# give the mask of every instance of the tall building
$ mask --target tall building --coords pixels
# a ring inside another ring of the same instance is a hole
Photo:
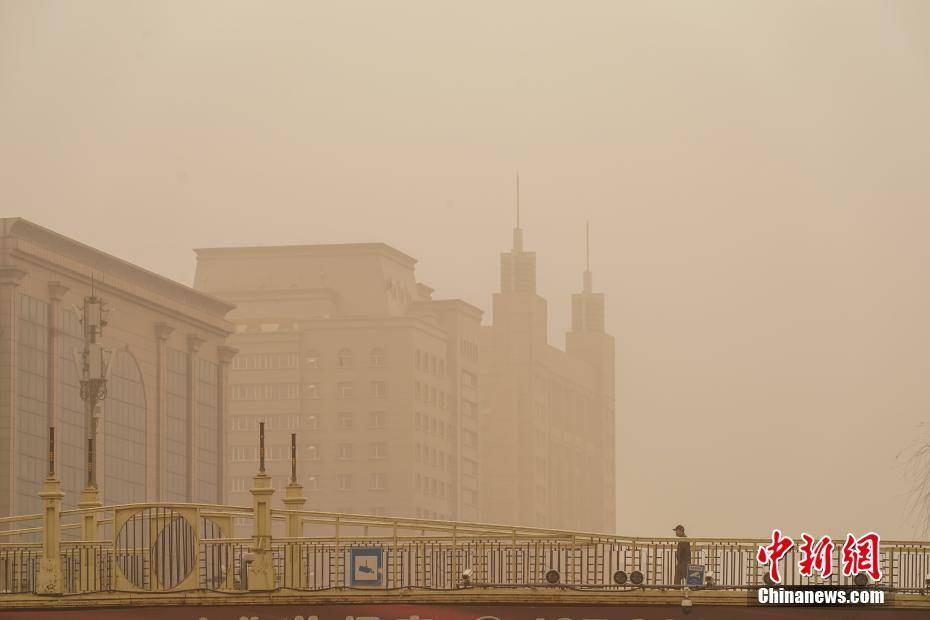
[[[584,269],[582,291],[572,296],[572,321],[564,352],[548,343],[547,301],[536,293],[536,253],[523,250],[523,232],[517,221],[511,250],[501,254],[500,291],[494,294],[492,324],[481,329],[481,462],[485,475],[481,488],[482,517],[487,521],[579,530],[609,532],[615,530],[614,385],[614,340],[605,330],[605,302],[603,294],[593,292],[590,268]]]
[[[48,426],[56,426],[57,467],[66,506],[73,506],[85,484],[86,454],[84,414],[73,351],[83,347],[83,333],[76,308],[92,290],[113,308],[101,344],[113,351],[107,398],[98,405],[97,480],[105,504],[161,500],[223,502],[223,426],[227,370],[233,351],[224,344],[232,326],[223,317],[233,308],[228,303],[172,281],[20,218],[0,219],[0,515],[41,513],[41,501],[37,495],[47,471]]]
[[[288,482],[290,433],[299,435],[299,475],[311,509],[450,519],[477,520],[479,513],[478,341],[482,311],[460,300],[433,300],[431,288],[416,281],[413,258],[382,243],[198,249],[195,287],[237,304],[229,317],[236,329],[229,342],[241,351],[232,366],[227,487],[232,503],[249,503],[247,491],[258,462],[256,439],[259,421],[266,424],[266,467],[277,489]]]

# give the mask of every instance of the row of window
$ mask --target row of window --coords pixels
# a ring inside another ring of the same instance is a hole
[[[437,406],[441,409],[446,410],[446,394],[442,390],[438,390],[434,387],[414,381],[414,397],[415,401]]]
[[[428,446],[417,443],[415,446],[414,457],[416,462],[440,469],[442,471],[451,471],[453,467],[452,460],[452,455]]]
[[[350,381],[344,381],[336,383],[335,390],[335,397],[341,399],[350,398],[354,398],[356,395],[355,383]],[[373,398],[382,398],[386,397],[388,391],[386,382],[381,380],[369,381],[368,392],[368,397]],[[320,383],[309,383],[304,386],[304,397],[310,399],[319,399],[323,397],[323,391]]]
[[[421,476],[418,472],[415,476],[415,491],[420,494],[440,499],[446,499],[447,489],[450,497],[452,493],[452,484],[446,485],[443,481],[427,476]]]
[[[439,520],[445,520],[449,517],[443,513],[438,513],[435,511],[430,511],[429,509],[417,507],[416,512],[416,517],[419,518]]]
[[[262,384],[236,384],[231,386],[231,400],[236,401],[253,401],[296,400],[301,398],[300,385],[295,383],[266,383]],[[350,381],[336,383],[335,390],[335,397],[339,399],[354,398],[356,394],[355,383]],[[372,398],[383,398],[387,396],[387,383],[383,381],[369,381],[368,396]],[[303,386],[303,397],[309,399],[319,399],[323,397],[320,383],[310,383]]]
[[[340,473],[333,476],[334,490],[349,491],[355,488],[356,480],[354,475],[349,473]],[[376,472],[368,474],[368,490],[388,490],[388,474],[381,472]],[[246,492],[252,487],[253,481],[251,477],[231,477],[230,482],[230,492]],[[303,486],[304,490],[313,491],[323,490],[324,486],[319,475],[302,476],[299,481]],[[282,490],[290,483],[290,478],[286,476],[272,476],[272,487],[278,490]]]
[[[478,362],[478,344],[471,339],[463,338],[460,344],[460,350],[463,357],[473,362]]]
[[[298,368],[318,369],[324,367],[324,359],[318,351],[311,350],[303,354],[303,362],[301,366],[301,355],[295,352],[273,353],[240,353],[233,359],[232,368],[238,370],[270,370]],[[334,365],[338,368],[352,368],[355,364],[355,357],[351,349],[343,348],[337,354]],[[377,347],[370,350],[368,356],[368,365],[372,367],[385,367],[387,359],[383,348]]]
[[[416,370],[435,375],[444,377],[446,374],[445,361],[435,356],[417,349],[414,356],[414,365]]]
[[[299,368],[299,355],[295,353],[244,354],[240,353],[233,359],[232,368],[238,370],[273,370],[295,368]]]
[[[414,421],[415,430],[424,432],[430,435],[438,436],[444,440],[446,437],[446,425],[444,421],[437,419],[426,414],[422,414],[419,412],[415,412]],[[450,424],[449,431],[450,437],[452,434],[452,428]]]
[[[235,463],[257,463],[259,459],[259,448],[250,446],[237,446],[230,449],[230,460]],[[266,445],[265,454],[266,461],[282,461],[290,459],[290,445]],[[384,459],[388,457],[388,448],[386,442],[370,442],[367,448],[367,459]],[[357,457],[354,443],[337,443],[335,446],[336,454],[335,458],[339,460],[351,460]],[[298,448],[298,460],[316,461],[320,459],[320,447],[315,443]]]
[[[300,416],[296,415],[275,415],[273,416],[231,416],[229,419],[229,430],[234,431],[258,431],[260,422],[265,422],[265,431],[298,430],[300,425]]]

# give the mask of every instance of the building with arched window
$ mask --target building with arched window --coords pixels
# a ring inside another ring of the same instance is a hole
[[[38,513],[42,504],[37,495],[47,471],[48,427],[56,427],[57,473],[62,482],[65,506],[73,506],[85,484],[86,443],[83,406],[73,351],[83,348],[82,329],[75,307],[93,290],[114,309],[100,343],[112,353],[107,398],[98,405],[97,478],[102,500],[107,504],[158,500],[219,502],[223,500],[224,432],[228,368],[234,352],[224,342],[232,328],[224,317],[234,306],[19,218],[0,219],[0,477],[0,515]]]

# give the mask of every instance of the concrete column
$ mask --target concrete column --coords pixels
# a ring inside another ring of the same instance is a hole
[[[290,542],[285,547],[285,580],[284,587],[295,588],[304,587],[307,581],[306,566],[301,561],[301,552],[299,543]],[[282,500],[286,510],[301,511],[307,501],[303,494],[302,486],[293,478],[285,489],[285,494]],[[302,516],[298,514],[290,514],[286,516],[287,528],[287,537],[292,539],[301,537],[303,533],[302,528]]]
[[[227,466],[226,440],[228,407],[229,377],[230,369],[233,358],[237,355],[238,349],[227,346],[218,346],[217,351],[219,364],[218,369],[217,385],[218,393],[217,397],[218,419],[218,483],[219,487],[218,503],[225,504],[228,491],[228,482],[226,478]]]
[[[61,535],[60,520],[61,504],[64,494],[60,488],[60,482],[54,472],[50,472],[43,484],[43,489],[38,495],[44,502],[43,521],[43,553],[36,579],[36,594],[61,594],[63,590],[62,560],[60,554],[60,543]]]
[[[187,338],[188,352],[188,372],[187,376],[188,384],[188,451],[189,455],[188,472],[188,501],[200,502],[199,481],[199,465],[198,454],[200,445],[198,392],[199,388],[199,373],[198,354],[206,339],[194,334],[189,334]]]
[[[155,443],[155,458],[147,462],[155,463],[155,496],[158,501],[164,501],[166,493],[165,487],[166,481],[165,471],[166,463],[167,411],[167,340],[175,329],[164,323],[154,324],[157,348],[157,354],[156,387],[155,391],[156,401],[156,409],[154,419],[157,431],[153,434],[157,439]]]
[[[16,455],[17,391],[16,387],[17,373],[16,363],[17,343],[16,331],[17,323],[17,288],[27,272],[14,265],[1,265],[0,270],[0,515],[10,515],[14,512]]]
[[[271,547],[272,539],[271,506],[274,490],[271,484],[271,479],[262,468],[253,478],[253,487],[249,490],[253,497],[253,540],[250,552],[251,560],[248,571],[248,590],[253,591],[267,591],[275,589],[275,577]]]

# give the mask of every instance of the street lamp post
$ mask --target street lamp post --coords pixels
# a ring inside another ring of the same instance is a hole
[[[98,417],[96,413],[97,405],[107,397],[107,382],[112,351],[105,349],[97,341],[108,321],[109,310],[105,302],[92,292],[91,296],[85,297],[81,314],[81,319],[84,335],[84,345],[82,351],[73,351],[80,379],[80,396],[84,403],[86,454],[86,482],[78,506],[82,508],[95,508],[101,506],[97,484],[96,467],[97,456],[96,443]],[[82,536],[84,540],[96,540],[96,518],[92,512],[83,516]]]

